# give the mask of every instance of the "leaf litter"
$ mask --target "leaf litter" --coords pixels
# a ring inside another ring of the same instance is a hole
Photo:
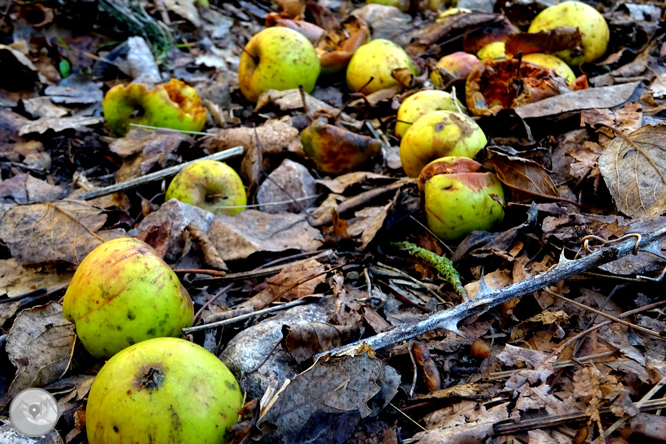
[[[64,415],[45,442],[86,443],[85,411],[88,391],[103,362],[90,357],[62,314],[61,299],[76,267],[93,248],[114,237],[136,237],[148,243],[174,269],[195,302],[197,325],[185,337],[220,357],[239,380],[247,401],[229,442],[414,442],[552,443],[665,441],[664,392],[666,353],[663,283],[666,267],[666,161],[661,137],[666,123],[664,38],[659,29],[664,5],[592,3],[608,22],[612,38],[601,60],[572,67],[578,80],[569,86],[553,71],[520,60],[521,54],[577,49],[582,44],[578,29],[562,27],[545,33],[524,33],[532,19],[551,1],[458,1],[458,7],[474,10],[441,17],[427,6],[445,2],[404,2],[406,9],[355,1],[145,1],[100,2],[91,9],[57,3],[8,3],[2,22],[0,105],[0,394],[0,442],[18,439],[4,420],[11,397],[26,387],[44,387],[55,395]],[[486,61],[465,80],[453,76],[440,88],[457,96],[475,118],[490,142],[477,158],[504,183],[505,220],[492,231],[475,231],[459,241],[443,243],[427,228],[417,183],[403,176],[394,129],[399,103],[418,91],[436,88],[429,78],[439,57],[461,51],[474,53],[490,41],[503,42],[511,59]],[[309,35],[327,67],[345,63],[364,38],[386,38],[405,48],[422,74],[392,73],[398,84],[364,97],[346,87],[344,73],[321,76],[313,92],[267,90],[254,105],[239,92],[237,68],[246,42],[267,25],[287,26]],[[190,133],[136,126],[120,139],[106,125],[101,101],[110,87],[136,80],[153,84],[179,77],[198,90],[210,115],[203,131]],[[237,146],[244,154],[226,160],[241,175],[248,192],[248,206],[235,216],[216,215],[177,200],[163,201],[171,177],[124,187],[133,179]],[[345,174],[332,174],[305,153],[301,133],[320,115],[353,146],[372,143],[376,155]],[[437,266],[450,258],[466,292],[457,291]],[[430,262],[401,252],[393,243],[406,241],[432,253]],[[106,195],[87,201],[78,196],[93,189]],[[44,21],[31,20],[37,9]]]

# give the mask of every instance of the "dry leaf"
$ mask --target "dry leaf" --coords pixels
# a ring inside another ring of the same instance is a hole
[[[64,200],[53,204],[47,203],[18,206],[9,210],[0,221],[0,237],[8,246],[14,259],[22,265],[40,264],[54,262],[64,262],[78,265],[88,253],[103,242],[95,232],[103,226],[107,218],[103,211],[82,201],[72,200]]]
[[[520,157],[506,155],[493,150],[491,154],[490,162],[494,165],[496,174],[499,179],[504,185],[528,194],[549,198],[560,199],[560,197],[556,187],[552,180],[542,166],[531,160]]]
[[[505,41],[505,48],[506,54],[517,56],[521,51],[523,54],[538,53],[554,53],[563,50],[571,49],[572,50],[581,49],[582,41],[582,36],[578,27],[556,27],[556,28],[544,31],[531,33],[520,33],[509,36]]]
[[[68,366],[75,341],[74,325],[66,321],[62,313],[62,306],[54,301],[46,305],[40,306],[21,312],[17,317],[12,328],[8,334],[6,348],[10,360],[17,369],[17,374],[10,387],[3,405],[21,390],[31,387],[42,386],[61,378]]]
[[[9,298],[24,294],[42,288],[53,289],[68,284],[74,274],[69,272],[57,273],[39,272],[35,269],[22,267],[17,263],[15,259],[7,259],[5,260],[0,260],[0,294],[5,293]]]
[[[666,211],[666,149],[663,142],[666,136],[666,125],[653,126],[647,125],[628,135],[633,144],[620,137],[616,137],[602,154],[599,159],[600,170],[618,210],[630,217],[638,218],[663,215]]]
[[[339,347],[345,342],[349,341],[350,337],[357,335],[359,330],[358,326],[336,326],[326,323],[312,322],[314,323],[300,324],[290,326],[285,324],[282,329],[283,335],[282,347],[288,353],[300,364],[302,364],[320,353]]]
[[[22,173],[15,176],[0,183],[0,203],[10,203],[27,204],[41,202],[52,202],[64,197],[65,190],[58,186],[51,185],[44,181],[37,179],[26,173]]]

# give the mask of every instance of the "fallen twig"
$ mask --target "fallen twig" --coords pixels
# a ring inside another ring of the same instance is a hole
[[[222,160],[239,155],[243,154],[243,147],[238,146],[199,159],[184,163],[133,179],[106,187],[84,193],[79,196],[82,200],[88,200],[137,187],[145,184],[172,176],[176,174],[186,167],[195,162],[202,160]]]
[[[365,344],[376,350],[390,346],[439,328],[444,328],[460,335],[457,325],[459,321],[475,314],[479,314],[503,303],[534,292],[568,278],[575,276],[600,265],[608,263],[632,253],[637,243],[633,237],[621,242],[610,244],[596,250],[587,256],[574,260],[569,260],[562,253],[559,264],[532,279],[516,283],[505,288],[493,290],[488,288],[482,278],[477,294],[473,299],[450,309],[439,312],[413,324],[405,325],[318,355],[317,358],[325,354],[335,355],[345,353]],[[666,237],[666,224],[663,224],[642,237],[638,245],[639,249],[644,250],[654,249],[658,243]]]

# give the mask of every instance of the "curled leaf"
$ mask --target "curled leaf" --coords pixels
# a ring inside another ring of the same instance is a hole
[[[314,44],[318,42],[326,32],[324,29],[314,24],[301,20],[295,20],[283,18],[277,13],[272,12],[267,15],[265,21],[265,25],[267,28],[277,26],[288,28],[298,32],[303,35]]]
[[[505,41],[505,48],[506,54],[515,56],[522,52],[523,54],[538,53],[555,53],[564,50],[581,51],[582,47],[582,36],[578,27],[557,27],[550,30],[532,33],[522,33],[509,36]]]

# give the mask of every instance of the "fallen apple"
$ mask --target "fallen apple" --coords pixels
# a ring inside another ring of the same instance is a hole
[[[118,135],[123,135],[127,133],[133,124],[145,125],[178,130],[198,132],[204,127],[207,117],[207,110],[201,106],[201,99],[194,88],[177,79],[171,79],[168,83],[155,86],[152,90],[148,90],[145,84],[137,83],[131,83],[127,86],[117,85],[110,89],[105,96],[102,104],[104,115],[111,129]]]
[[[263,30],[252,37],[241,54],[238,71],[239,85],[241,91],[248,100],[256,102],[261,94],[271,89],[282,91],[297,88],[302,85],[305,91],[309,93],[314,89],[321,67],[313,45],[306,37],[294,30],[282,27],[271,27]]]
[[[133,238],[118,238],[101,244],[86,256],[77,269],[64,297],[63,312],[66,319],[75,324],[78,337],[91,355],[100,358],[109,358],[124,348],[148,339],[167,336],[179,336],[182,328],[191,326],[193,321],[193,303],[173,271],[155,252],[148,244]]]
[[[446,92],[437,90],[428,90],[418,92],[404,99],[397,113],[397,122],[395,128],[395,134],[398,138],[402,138],[407,131],[416,120],[425,115],[438,110],[453,111],[458,111],[464,109],[464,106],[456,99],[458,106],[456,104],[450,94]]]
[[[480,63],[479,59],[474,55],[460,51],[442,57],[437,63],[436,66],[449,72],[457,79],[465,79]],[[441,76],[437,72],[433,71],[429,77],[435,86],[442,86]]]
[[[409,11],[411,0],[366,0],[366,4],[377,4],[387,6],[392,6],[398,8],[400,11],[405,12]]]
[[[423,167],[430,162],[441,157],[452,156],[458,156],[472,158],[486,145],[487,141],[484,133],[474,120],[464,114],[448,111],[435,111],[421,117],[414,122],[403,137],[400,146],[400,156],[403,168],[409,177],[418,177]]]
[[[388,40],[376,39],[358,48],[352,57],[347,68],[346,77],[348,88],[354,92],[360,92],[366,95],[381,90],[401,84],[392,75],[393,71],[404,67],[413,75],[418,75],[418,70],[406,52],[399,46]]]
[[[465,14],[473,12],[471,10],[464,8],[450,8],[440,13],[436,21],[437,22],[442,22],[447,20],[451,17],[457,15]]]
[[[315,162],[318,171],[331,174],[340,174],[355,171],[362,166],[371,158],[380,152],[382,147],[382,141],[358,134],[328,123],[328,117],[318,117],[311,124],[302,131],[300,136],[305,154]]]
[[[576,53],[571,50],[560,51],[556,55],[571,66],[577,66],[584,62],[592,62],[602,56],[606,51],[610,36],[609,27],[602,15],[595,9],[587,4],[576,1],[566,1],[545,9],[539,13],[530,25],[528,32],[531,33],[549,30],[559,27],[577,27],[582,35],[582,53]]]
[[[502,60],[506,58],[505,49],[505,42],[493,42],[486,45],[477,52],[477,57],[480,59]]]
[[[246,192],[241,179],[234,169],[221,162],[210,160],[200,160],[186,167],[178,173],[170,183],[165,196],[165,201],[175,199],[188,204],[196,206],[214,214],[226,214],[232,216],[243,210],[247,202]]]
[[[125,349],[114,356],[104,365],[95,378],[89,393],[86,409],[86,430],[89,444],[165,443],[174,444],[206,443],[211,444],[223,444],[227,442],[232,426],[236,424],[243,399],[243,395],[237,382],[226,366],[214,355],[199,345],[178,338],[158,338],[145,341]]]
[[[575,81],[576,77],[574,73],[566,63],[557,57],[553,55],[541,53],[533,53],[522,56],[522,60],[551,69],[561,77],[565,79],[568,85],[570,85]]]
[[[485,231],[490,229],[497,223],[502,221],[504,216],[504,195],[501,183],[492,172],[482,172],[482,165],[474,160],[462,157],[445,157],[436,160],[425,166],[419,175],[419,186],[423,194],[427,225],[441,239],[451,241],[459,239],[474,231]]]

